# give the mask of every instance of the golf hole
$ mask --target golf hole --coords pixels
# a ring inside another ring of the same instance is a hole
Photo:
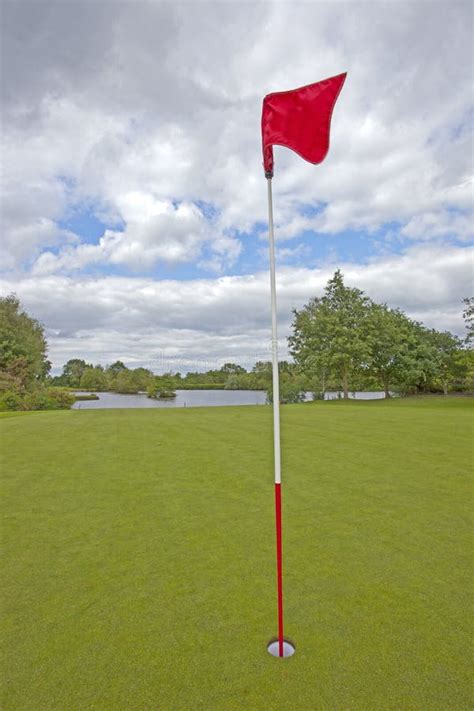
[[[292,656],[295,652],[295,645],[290,641],[285,639],[283,642],[283,658]],[[267,646],[267,650],[272,656],[276,657],[280,657],[279,650],[279,643],[278,639],[274,639],[269,642]]]

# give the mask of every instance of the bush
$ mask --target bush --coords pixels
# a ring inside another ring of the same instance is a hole
[[[299,382],[280,382],[280,404],[290,404],[305,402],[305,391]],[[269,388],[267,391],[267,403],[271,404],[273,401],[273,388]]]
[[[122,394],[137,394],[139,391],[139,386],[135,380],[131,371],[125,370],[118,373],[110,382],[110,391]]]
[[[65,409],[69,409],[75,400],[74,395],[68,391],[55,388],[39,388],[35,390],[19,392],[7,391],[0,396],[0,410],[17,411],[48,410]]]
[[[155,399],[172,399],[176,397],[176,392],[170,389],[158,388],[159,389],[153,388],[149,388],[147,392],[148,398]]]
[[[48,396],[47,391],[43,390],[26,392],[23,397],[20,409],[29,411],[32,410],[45,410],[54,409],[53,402]]]
[[[22,399],[21,395],[17,392],[10,391],[6,391],[1,394],[0,400],[0,411],[13,411],[22,409],[21,405]]]
[[[157,394],[158,399],[172,399],[176,397],[176,392],[172,390],[162,389],[158,391],[158,396]]]
[[[172,387],[167,386],[162,383],[154,381],[155,383],[150,384],[147,389],[147,397],[153,399],[172,399],[176,397],[176,393]]]
[[[48,393],[48,397],[52,405],[53,406],[47,409],[69,409],[75,401],[76,399],[75,395],[67,390],[63,389],[53,388],[49,388],[47,392]],[[99,399],[95,397],[94,399]]]

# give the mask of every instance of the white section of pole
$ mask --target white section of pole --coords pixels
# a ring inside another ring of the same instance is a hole
[[[271,293],[272,338],[272,367],[273,389],[273,409],[274,431],[274,459],[275,483],[280,485],[281,481],[280,427],[280,411],[279,388],[278,353],[277,326],[275,255],[272,192],[272,178],[267,178],[269,229],[270,271]]]

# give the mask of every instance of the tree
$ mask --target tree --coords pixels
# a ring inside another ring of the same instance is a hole
[[[118,360],[117,361],[110,365],[106,367],[106,371],[108,375],[115,376],[124,371],[128,370],[124,363],[122,361]]]
[[[154,399],[172,399],[176,397],[176,393],[174,387],[174,379],[172,374],[168,373],[161,376],[156,376],[148,383],[147,392],[148,397]]]
[[[115,377],[108,381],[108,387],[114,392],[126,394],[134,394],[138,392],[139,388],[133,377],[133,372],[125,368],[125,369],[119,371]]]
[[[257,361],[253,367],[251,372],[256,375],[268,378],[272,378],[272,361]],[[295,364],[290,362],[283,360],[278,362],[278,367],[279,373],[294,372],[295,368]]]
[[[438,372],[438,359],[435,346],[426,328],[419,322],[411,321],[412,328],[404,348],[399,357],[397,372],[397,381],[403,392],[423,392],[434,388]]]
[[[18,298],[13,294],[6,297],[0,297],[0,367],[1,379],[6,385],[8,389],[27,389],[43,381],[52,366],[46,357],[47,345],[42,325],[24,311]]]
[[[291,363],[286,360],[279,361],[278,368],[280,374],[287,373],[293,374],[296,370],[295,365],[294,363]]]
[[[246,372],[240,375],[236,374],[230,375],[227,378],[224,386],[226,390],[244,390],[248,388],[251,381],[249,378],[249,374]]]
[[[271,377],[272,371],[272,361],[257,361],[253,367],[252,372],[258,375],[263,375]]]
[[[279,387],[280,403],[283,404],[297,403],[305,401],[306,390],[304,380],[301,376],[292,375],[287,372],[285,372],[280,375],[279,382]],[[273,383],[271,383],[267,389],[267,403],[273,403]]]
[[[293,335],[289,339],[290,351],[302,372],[309,377],[313,377],[323,372],[329,372],[339,378],[342,384],[345,399],[349,398],[349,383],[352,375],[367,364],[370,358],[369,300],[361,290],[344,286],[342,273],[338,269],[326,285],[323,298],[314,298],[300,311],[294,310]]]
[[[152,381],[154,376],[151,370],[141,367],[131,370],[132,382],[136,385],[137,391],[146,391],[148,386]],[[173,380],[176,376],[172,376]]]
[[[246,372],[245,368],[233,363],[225,363],[220,370],[220,372],[226,375],[234,375],[245,374]]]
[[[459,390],[466,390],[472,392],[474,391],[474,350],[471,348],[462,348],[456,353],[455,357],[456,365],[459,370],[460,377],[455,379],[455,388]]]
[[[404,381],[407,361],[413,358],[419,336],[417,325],[398,309],[393,310],[384,305],[370,303],[369,324],[371,335],[369,340],[370,354],[368,370],[376,376],[384,388],[385,397],[390,398],[390,389]]]
[[[86,369],[92,367],[92,366],[81,359],[76,358],[74,359],[70,359],[63,367],[62,379],[64,384],[70,387],[79,387],[82,376]]]
[[[425,331],[425,337],[433,348],[434,352],[434,375],[435,385],[440,384],[443,390],[444,395],[447,395],[450,387],[455,383],[461,381],[465,378],[467,371],[466,364],[458,358],[461,348],[462,343],[460,339],[449,332],[439,332],[433,329]]]
[[[79,388],[86,390],[90,390],[103,391],[107,390],[107,380],[105,372],[101,366],[91,367],[93,366],[88,366],[84,371],[81,377]]]

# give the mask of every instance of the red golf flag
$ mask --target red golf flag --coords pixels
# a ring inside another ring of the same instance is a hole
[[[326,156],[329,148],[330,123],[333,109],[346,77],[346,72],[331,78],[293,90],[268,94],[263,100],[262,119],[262,142],[265,174],[267,178],[273,177],[273,145],[280,145],[290,148],[306,160],[315,164],[322,162]]]

